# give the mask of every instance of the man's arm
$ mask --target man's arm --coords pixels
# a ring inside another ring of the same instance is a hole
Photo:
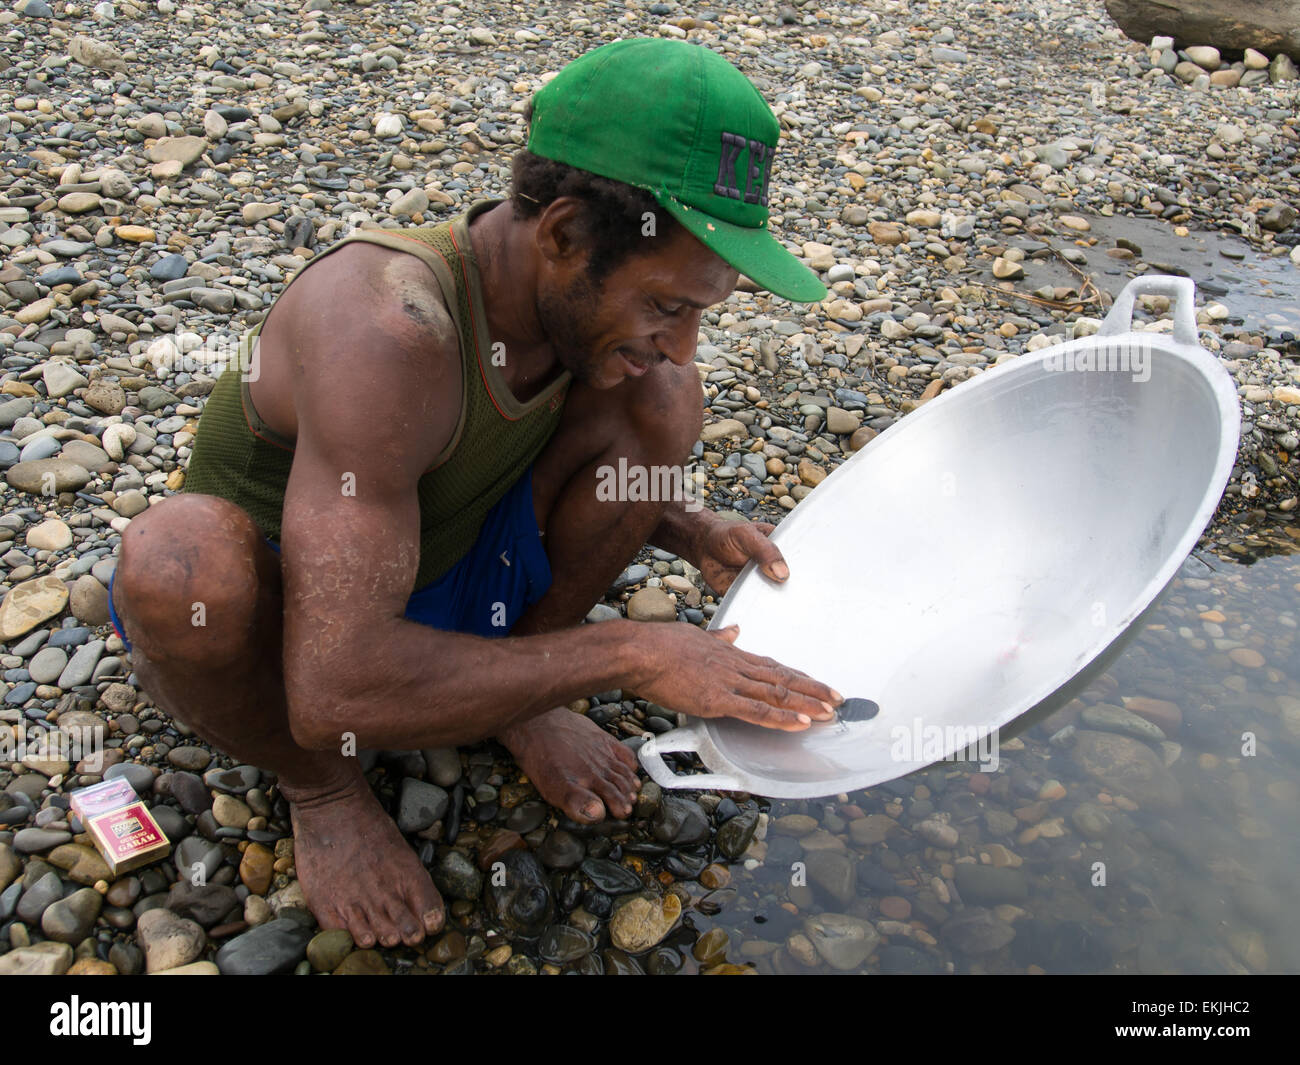
[[[700,545],[710,525],[718,520],[707,509],[687,510],[683,500],[671,500],[666,506],[660,522],[651,535],[649,542],[662,549],[686,559],[694,565],[700,556]]]
[[[329,748],[350,731],[362,747],[423,747],[469,742],[586,693],[618,686],[640,670],[636,644],[620,635],[621,626],[504,642],[434,630],[403,618],[419,565],[418,479],[453,433],[460,408],[460,364],[456,331],[444,307],[427,300],[416,315],[402,292],[433,279],[419,261],[383,257],[384,271],[373,277],[377,256],[360,254],[338,264],[321,263],[310,295],[299,292],[295,318],[304,324],[295,341],[294,372],[298,433],[282,521],[285,618],[284,667],[293,735],[304,747]]]

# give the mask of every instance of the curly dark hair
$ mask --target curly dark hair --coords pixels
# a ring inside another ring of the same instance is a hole
[[[512,156],[510,197],[515,220],[525,220],[538,217],[545,207],[560,197],[576,197],[585,203],[578,224],[583,240],[589,247],[588,274],[598,287],[606,276],[634,254],[650,254],[673,239],[679,223],[645,190],[536,155],[524,147]],[[655,216],[654,236],[643,236],[644,216],[648,212]],[[531,123],[534,104],[530,100],[524,113],[526,122]]]

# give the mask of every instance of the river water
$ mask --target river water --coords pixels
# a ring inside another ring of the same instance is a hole
[[[770,803],[764,862],[735,867],[714,926],[726,935],[725,960],[773,972],[805,972],[809,917],[832,912],[830,932],[857,935],[855,920],[865,926],[870,955],[842,969],[863,972],[1269,973],[1300,970],[1300,926],[1292,919],[1300,850],[1294,819],[1300,790],[1300,651],[1296,639],[1300,527],[1219,538],[1208,536],[1142,620],[1124,650],[1074,702],[1001,743],[999,770],[987,775],[972,763],[944,762],[892,783],[834,799]],[[708,931],[710,918],[694,911],[689,918],[698,934]],[[951,847],[927,822],[956,830]]]

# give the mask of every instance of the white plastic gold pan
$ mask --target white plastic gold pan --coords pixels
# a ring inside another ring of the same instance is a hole
[[[799,668],[850,697],[871,700],[880,710],[855,703],[836,721],[789,734],[729,719],[698,720],[647,741],[640,749],[641,763],[661,786],[737,790],[786,799],[823,796],[883,783],[972,747],[978,756],[997,730],[1047,699],[1116,641],[1169,582],[1210,520],[1230,476],[1239,440],[1239,406],[1232,378],[1197,341],[1193,283],[1183,278],[1147,276],[1126,285],[1097,334],[1011,360],[941,395],[888,429],[830,475],[772,534],[791,567],[788,582],[779,586],[748,565],[725,597],[710,627],[740,624],[737,646]],[[1173,335],[1131,331],[1134,297],[1149,292],[1173,299]],[[696,751],[711,772],[680,777],[663,762],[662,753]]]

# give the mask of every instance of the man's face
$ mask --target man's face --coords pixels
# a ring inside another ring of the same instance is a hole
[[[555,278],[555,284],[538,287],[538,318],[560,362],[580,381],[599,389],[613,388],[627,377],[638,377],[666,359],[684,366],[694,357],[701,311],[725,299],[733,290],[740,275],[683,229],[677,228],[668,244],[651,254],[632,254],[602,279],[590,276],[585,258]]]

